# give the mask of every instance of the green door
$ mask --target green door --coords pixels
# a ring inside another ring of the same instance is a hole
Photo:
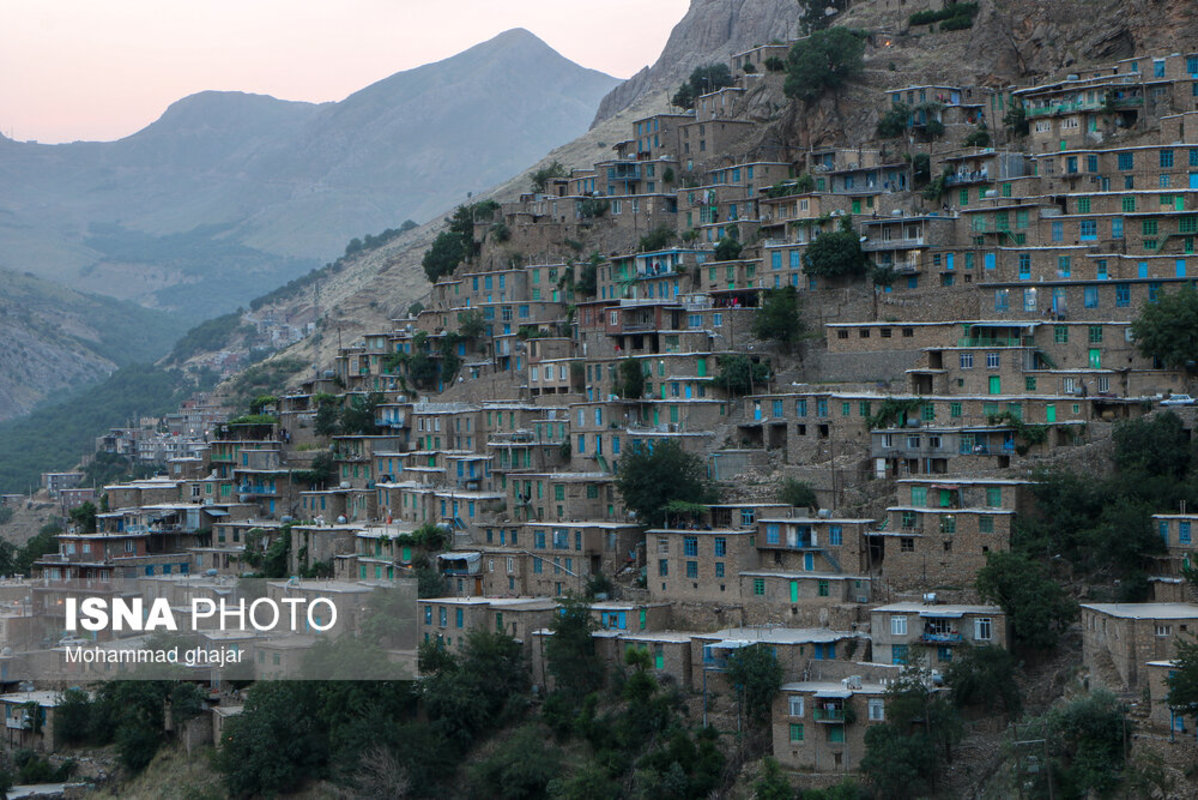
[[[993,395],[997,395],[1001,394],[1001,378],[998,376],[989,376],[989,394]]]
[[[790,598],[792,603],[797,603],[798,601],[799,589],[798,580],[790,580]]]
[[[1101,350],[1097,348],[1093,348],[1089,350],[1089,367],[1097,369],[1101,368]]]
[[[1056,413],[1055,404],[1046,404],[1046,423],[1052,423],[1056,422]]]
[[[702,357],[697,359],[697,377],[707,377],[707,365],[706,358]]]

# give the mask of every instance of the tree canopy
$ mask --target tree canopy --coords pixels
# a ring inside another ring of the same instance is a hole
[[[1051,578],[1045,565],[1019,552],[989,552],[986,566],[979,571],[976,580],[976,588],[984,600],[997,603],[1008,616],[1012,629],[1012,637],[1016,644],[1034,650],[1050,649],[1055,646],[1061,632],[1078,615],[1077,605],[1062,586]]]
[[[726,63],[720,62],[699,66],[694,69],[687,80],[672,97],[671,104],[686,109],[692,108],[696,99],[701,95],[712,92],[732,84],[733,80],[730,68]]]
[[[795,43],[788,56],[789,68],[784,84],[784,93],[789,97],[809,103],[819,99],[825,92],[837,90],[862,71],[865,48],[865,40],[861,33],[844,27],[837,26],[814,32],[808,37]]]
[[[775,289],[766,290],[761,307],[755,312],[751,326],[753,335],[760,339],[774,340],[790,348],[799,341],[804,332],[804,324],[800,314],[800,302],[797,290],[792,285]]]
[[[1198,292],[1191,285],[1187,284],[1177,291],[1164,294],[1154,303],[1147,303],[1132,324],[1132,330],[1138,350],[1147,357],[1158,359],[1170,367],[1183,367],[1192,362],[1198,361]]]
[[[700,503],[714,502],[717,493],[708,480],[703,462],[698,457],[686,452],[676,441],[664,440],[650,450],[646,449],[623,456],[620,461],[616,484],[626,506],[636,512],[643,525],[662,526],[666,520],[666,507],[672,500]]]
[[[852,229],[850,217],[842,217],[839,230],[820,234],[808,247],[804,256],[805,271],[810,275],[824,277],[856,276],[864,274],[867,264],[867,260],[861,246],[858,234]]]

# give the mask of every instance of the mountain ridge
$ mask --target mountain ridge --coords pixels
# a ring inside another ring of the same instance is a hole
[[[156,121],[118,141],[42,145],[5,140],[0,145],[0,238],[7,247],[2,266],[153,306],[191,308],[195,297],[205,304],[197,318],[222,313],[336,256],[350,238],[394,226],[406,218],[428,219],[467,194],[500,182],[554,146],[584,131],[599,98],[618,80],[570,62],[530,32],[515,28],[448,58],[383,78],[337,102],[314,104],[243,92],[200,92],[173,102]],[[159,262],[148,281],[128,264],[88,245],[89,229],[95,224],[116,225],[130,232],[130,240],[192,234],[198,240],[209,226],[222,226],[219,240],[204,240],[208,253],[230,243],[253,250],[252,266],[215,264],[202,275]]]

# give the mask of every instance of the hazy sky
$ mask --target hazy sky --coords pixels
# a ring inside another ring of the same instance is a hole
[[[0,133],[19,139],[51,142],[116,139],[131,134],[153,121],[175,100],[202,90],[236,90],[273,95],[284,100],[335,101],[389,74],[448,57],[514,26],[527,28],[572,61],[625,79],[657,58],[673,25],[684,15],[690,0],[188,0],[0,0]]]

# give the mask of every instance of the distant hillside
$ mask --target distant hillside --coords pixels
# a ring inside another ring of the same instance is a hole
[[[0,420],[27,413],[47,400],[104,379],[113,369],[138,362],[151,362],[164,355],[187,326],[180,318],[108,297],[75,291],[23,274],[0,270],[0,340],[4,343],[0,350]]]
[[[526,30],[512,30],[451,58],[391,76],[336,103],[316,105],[238,93],[204,92],[178,101],[148,128],[117,142],[45,145],[0,141],[0,266],[186,314],[192,322],[227,311],[339,255],[351,238],[384,230],[407,218],[423,220],[513,174],[555,146],[585,131],[598,99],[618,81],[568,61]]]

